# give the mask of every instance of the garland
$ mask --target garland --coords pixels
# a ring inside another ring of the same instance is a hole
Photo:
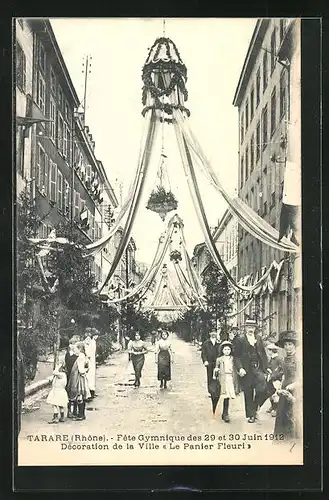
[[[164,96],[164,95],[169,96],[172,92],[176,85],[180,89],[183,95],[185,102],[188,98],[188,92],[185,86],[185,84],[180,74],[174,73],[171,79],[170,84],[167,89],[161,89],[155,86],[152,80],[151,76],[151,72],[143,78],[144,85],[142,89],[142,103],[145,107],[147,96],[148,90],[153,98],[158,98]]]
[[[166,114],[171,115],[173,114],[173,110],[179,110],[186,113],[189,118],[190,114],[190,110],[182,105],[178,104],[174,104],[174,105],[166,103],[164,104],[159,101],[156,100],[155,104],[148,106],[144,107],[142,111],[142,115],[145,116],[146,112],[151,109],[157,109],[165,112]],[[170,123],[172,122],[171,120]]]
[[[174,195],[171,191],[166,191],[163,186],[158,186],[157,189],[152,191],[148,201],[148,203],[147,207],[150,208],[153,206],[161,205],[165,204],[169,204],[177,208],[178,203]]]
[[[178,250],[172,250],[170,254],[170,260],[175,262],[176,264],[180,261],[182,261],[182,256],[180,251]]]
[[[171,43],[173,47],[178,59],[180,63],[184,66],[179,52],[175,44],[170,38],[162,37],[158,37],[153,44],[149,51],[147,59],[148,60],[155,46],[158,44],[154,59],[155,58],[157,58],[159,54],[161,45],[166,45],[166,53],[168,58],[171,59],[170,52],[169,43]]]
[[[143,107],[142,116],[150,109],[159,109],[170,115],[173,113],[173,109],[178,109],[186,112],[189,117],[191,115],[188,109],[181,105],[176,105],[164,104],[158,99],[163,96],[169,96],[177,86],[179,88],[185,101],[188,99],[188,92],[185,85],[187,78],[187,69],[180,56],[178,49],[172,40],[164,37],[160,37],[155,40],[149,52],[146,62],[143,67],[142,72],[142,80],[144,84],[142,90],[142,104],[145,106],[147,101],[148,91],[154,100],[154,106]],[[168,88],[160,88],[155,85],[152,79],[152,75],[155,71],[162,72],[171,73],[172,77]],[[161,48],[164,44],[166,48],[166,55],[169,61],[157,60],[159,56]],[[174,61],[171,56],[169,44],[172,44],[173,49],[177,57],[178,61]],[[156,50],[152,60],[149,59],[156,46]],[[164,120],[171,124],[171,120],[167,118]]]

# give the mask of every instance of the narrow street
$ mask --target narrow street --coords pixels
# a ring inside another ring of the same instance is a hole
[[[212,416],[211,402],[206,389],[206,375],[197,347],[186,343],[178,338],[173,338],[172,344],[175,355],[172,367],[172,380],[167,390],[160,389],[157,379],[157,367],[152,346],[148,343],[150,350],[146,358],[141,381],[141,387],[137,389],[133,386],[134,379],[132,365],[128,361],[128,355],[125,351],[113,355],[106,364],[97,369],[97,396],[92,403],[87,403],[86,420],[78,422],[68,419],[63,423],[49,426],[48,421],[52,415],[52,407],[44,401],[50,389],[45,390],[29,402],[22,417],[22,428],[19,440],[19,465],[33,465],[34,460],[45,465],[52,463],[63,465],[86,464],[123,465],[134,464],[134,457],[137,451],[139,464],[164,464],[187,463],[221,464],[221,452],[217,448],[217,436],[233,433],[239,435],[241,440],[244,433],[273,433],[274,418],[267,414],[268,402],[259,413],[259,420],[254,424],[248,424],[244,415],[243,393],[231,403],[230,413],[231,423],[224,423],[221,419],[221,408],[219,403],[215,417]],[[216,449],[209,453],[201,452],[187,453],[183,450],[152,453],[149,461],[147,451],[142,453],[137,444],[138,435],[144,435],[201,436],[212,435],[216,436]],[[105,440],[110,443],[110,451],[93,450],[89,451],[61,450],[60,443],[35,441],[30,436],[57,435],[105,436]],[[117,435],[133,435],[137,440],[132,441],[134,448],[127,452],[127,441]],[[226,452],[225,463],[234,463],[236,454]],[[257,442],[258,463],[262,463],[258,445],[271,446],[273,442]],[[239,456],[238,463],[250,463],[252,449],[244,458]],[[124,444],[124,449],[114,451],[112,447],[115,442]]]

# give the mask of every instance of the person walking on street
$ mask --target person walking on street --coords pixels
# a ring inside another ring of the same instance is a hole
[[[241,383],[244,394],[245,406],[245,413],[249,423],[254,423],[257,418],[257,411],[259,406],[264,399],[264,394],[266,390],[266,379],[268,364],[268,360],[262,338],[256,334],[257,324],[255,320],[247,319],[245,323],[245,330],[244,334],[234,339],[233,345],[235,356],[236,365],[238,373],[241,378]]]
[[[230,422],[229,413],[229,403],[230,399],[234,399],[239,392],[239,384],[237,372],[235,366],[235,362],[232,351],[233,347],[231,341],[223,341],[220,345],[220,356],[217,358],[215,367],[213,373],[213,378],[218,380],[219,386],[219,394],[223,401],[223,408],[221,417],[224,422],[228,423]]]
[[[135,374],[135,378],[134,387],[140,387],[140,379],[142,374],[142,370],[145,360],[145,355],[148,351],[145,342],[141,340],[140,334],[136,331],[135,339],[130,341],[128,345],[128,352],[130,356],[133,366]]]
[[[213,378],[213,372],[216,364],[216,360],[219,356],[219,348],[220,344],[217,339],[217,332],[212,330],[209,334],[209,338],[202,344],[201,353],[201,358],[203,363],[206,368],[207,372],[207,386],[209,395],[211,395],[211,390]]]
[[[173,354],[170,342],[168,339],[169,335],[167,331],[162,331],[161,338],[158,342],[155,357],[155,361],[158,366],[158,379],[160,382],[160,388],[167,389],[167,382],[171,380],[171,365],[173,362]]]

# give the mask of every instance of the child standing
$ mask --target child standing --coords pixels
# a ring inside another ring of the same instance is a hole
[[[68,401],[68,396],[65,388],[67,383],[67,378],[64,369],[63,365],[58,365],[53,372],[53,376],[52,387],[47,399],[47,402],[53,406],[53,417],[51,421],[49,421],[50,424],[54,424],[60,422],[64,422],[64,408],[67,407]]]
[[[276,417],[277,403],[277,398],[275,394],[276,390],[273,382],[280,381],[282,380],[283,374],[284,359],[279,353],[280,347],[273,343],[266,346],[270,356],[267,381],[267,391],[270,396],[271,407],[266,412],[271,413],[272,417]]]
[[[223,399],[222,421],[229,423],[230,421],[228,412],[229,410],[229,403],[230,399],[235,399],[237,393],[239,393],[239,388],[237,372],[235,366],[232,351],[232,343],[229,341],[223,341],[220,345],[219,349],[220,355],[216,360],[216,364],[213,373],[213,377],[214,379],[218,378],[220,393],[220,395]]]
[[[74,349],[77,356],[72,368],[69,381],[67,386],[68,388],[68,394],[70,401],[74,402],[74,407],[75,405],[73,420],[85,420],[85,403],[91,396],[86,375],[88,370],[88,360],[85,354],[85,348],[84,343],[80,342],[74,345]]]

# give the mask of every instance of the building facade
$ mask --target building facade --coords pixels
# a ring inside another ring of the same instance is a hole
[[[16,185],[17,195],[19,196],[23,189],[31,186],[31,126],[33,122],[29,116],[29,110],[31,102],[33,73],[33,34],[28,21],[20,19],[15,25],[15,72],[14,76],[15,84],[16,128],[16,149],[15,153],[16,179]]]
[[[48,19],[17,19],[15,25],[16,36],[15,53],[16,75],[15,79],[16,125],[16,170],[17,198],[25,186],[29,186],[29,193],[35,204],[36,211],[42,217],[42,222],[36,229],[36,236],[44,238],[61,222],[67,221],[80,232],[83,241],[87,244],[100,238],[108,231],[113,222],[108,214],[118,207],[118,201],[103,164],[95,155],[95,143],[80,107],[80,101],[76,92],[50,23]],[[93,261],[91,270],[99,287],[108,273],[122,233],[118,231],[103,250],[96,255]],[[122,257],[119,267],[119,273],[126,283],[138,282],[140,278],[135,258],[136,243],[131,239],[126,253],[128,264]]]
[[[300,102],[300,25],[298,20],[291,20],[274,18],[258,20],[248,50],[235,94],[233,104],[238,108],[239,122],[239,197],[272,226],[279,230],[284,183],[285,164],[292,153],[300,166],[301,159],[297,151],[292,152],[293,148],[300,147],[300,136],[292,140],[291,133],[292,127],[296,131],[300,126],[301,117],[297,107]],[[263,243],[239,227],[238,252],[238,278],[243,282],[261,275],[275,261],[285,260],[281,270],[281,277],[275,290],[265,290],[246,310],[247,315],[256,316],[260,323],[265,334],[274,336],[281,330],[297,327],[299,304],[298,300],[300,284],[294,278],[294,268],[299,265],[288,255]],[[240,315],[237,320],[242,323],[245,318]],[[241,300],[238,307],[242,307],[245,301]]]
[[[236,282],[238,273],[238,223],[236,218],[232,216],[231,211],[226,210],[218,224],[213,236],[220,255],[228,271]],[[232,298],[232,312],[231,310],[232,317],[228,321],[230,325],[236,327],[237,325],[237,310],[238,298],[236,293]]]

